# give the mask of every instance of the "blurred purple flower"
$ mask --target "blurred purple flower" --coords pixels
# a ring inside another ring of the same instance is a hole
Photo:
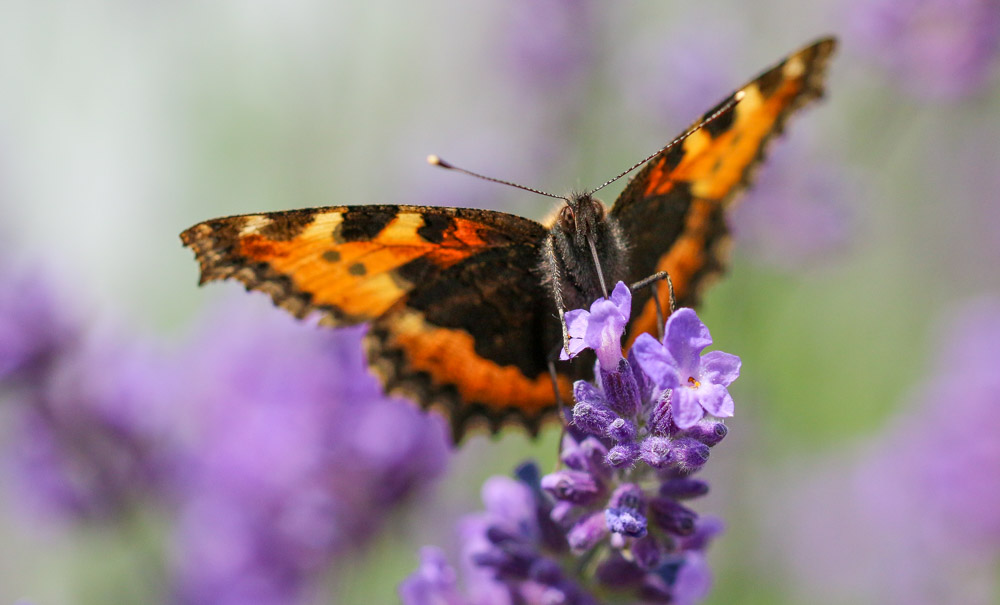
[[[680,16],[685,20],[667,33],[657,30],[652,34],[632,40],[624,48],[628,52],[620,56],[615,72],[618,83],[617,88],[635,110],[645,115],[638,122],[644,125],[640,136],[652,136],[649,145],[663,145],[668,137],[677,134],[748,79],[749,73],[741,73],[735,69],[734,56],[738,56],[746,47],[745,24],[722,24],[716,16],[698,15],[697,11]]]
[[[529,87],[548,91],[559,90],[566,94],[575,94],[595,54],[594,42],[596,18],[595,11],[597,5],[591,0],[553,0],[545,2],[536,2],[529,0],[515,0],[506,4],[509,11],[507,27],[502,30],[508,36],[505,55],[517,76]]]
[[[913,403],[848,466],[843,453],[806,470],[806,475],[775,495],[781,503],[773,508],[781,516],[773,522],[785,537],[783,554],[806,594],[827,594],[827,602],[877,602],[891,604],[996,603],[995,563],[1000,553],[1000,432],[1000,376],[996,344],[1000,339],[1000,300],[983,300],[959,309],[949,316],[929,378],[915,390]]]
[[[185,359],[185,382],[195,386],[182,408],[194,420],[193,434],[183,453],[192,463],[174,477],[179,512],[176,537],[177,599],[184,603],[290,603],[302,598],[309,578],[327,567],[334,556],[357,546],[373,533],[390,507],[443,471],[448,449],[442,418],[424,413],[405,401],[386,398],[367,369],[360,347],[361,329],[330,330],[295,321],[270,309],[259,317],[226,315],[202,334]]]
[[[30,382],[40,373],[44,372],[47,365],[58,353],[74,341],[78,332],[71,318],[72,312],[58,296],[48,279],[37,270],[21,269],[0,266],[0,381],[17,379],[21,382]]]
[[[490,58],[496,58],[499,67],[510,75],[510,85],[505,87],[520,110],[513,118],[515,128],[505,127],[507,135],[515,144],[511,153],[521,160],[528,170],[518,174],[552,175],[574,157],[575,145],[579,137],[579,122],[586,107],[587,87],[597,65],[601,3],[590,0],[552,0],[541,2],[530,0],[514,0],[499,4],[498,27],[494,28],[500,36],[490,49]],[[525,212],[537,213],[537,199],[522,206]]]
[[[851,29],[859,44],[896,78],[902,87],[921,98],[954,99],[969,95],[981,89],[995,71],[1000,47],[1000,2],[995,0],[856,0],[848,8]]]
[[[938,347],[937,373],[921,387],[911,408],[918,411],[918,415],[909,414],[882,442],[887,449],[878,461],[872,461],[869,477],[874,483],[877,473],[891,469],[904,476],[901,488],[910,494],[910,502],[919,502],[923,528],[954,547],[981,549],[1000,555],[1000,441],[996,437],[1000,432],[1000,357],[997,347],[1000,342],[1000,301],[984,299],[961,308],[949,316]]]
[[[391,508],[442,472],[449,448],[442,418],[424,413],[405,401],[385,397],[362,357],[361,329],[331,330],[287,318],[258,297],[256,311],[229,311],[211,319],[194,341],[169,354],[147,338],[125,338],[113,330],[68,328],[50,293],[21,288],[31,305],[1,289],[8,374],[0,385],[20,430],[14,432],[5,457],[24,501],[67,520],[94,519],[117,521],[137,503],[154,504],[173,524],[173,598],[180,603],[292,603],[304,598],[317,574],[327,569],[335,557],[369,539]],[[255,309],[243,299],[239,309]]]
[[[420,553],[420,564],[418,570],[404,581],[399,588],[400,598],[402,602],[414,605],[464,605],[467,601],[458,590],[457,581],[457,574],[447,561],[445,554],[439,549],[435,547],[424,547]]]
[[[476,573],[473,588],[486,586],[495,599],[486,602],[471,592],[470,602],[563,603],[597,603],[596,596],[639,599],[645,602],[695,603],[706,595],[710,579],[702,553],[720,525],[701,518],[681,502],[706,494],[709,485],[688,476],[706,464],[711,446],[719,442],[726,433],[708,426],[722,423],[714,417],[682,427],[674,422],[669,401],[691,387],[676,376],[697,376],[709,391],[719,385],[724,395],[704,397],[711,408],[731,416],[731,402],[725,389],[738,375],[739,358],[717,351],[701,357],[700,351],[712,342],[707,330],[690,308],[674,312],[666,329],[668,349],[655,340],[647,348],[648,364],[637,364],[636,345],[627,360],[621,356],[621,338],[627,323],[631,295],[621,282],[610,299],[597,300],[589,310],[568,312],[574,356],[587,347],[598,350],[597,384],[579,381],[574,386],[574,420],[561,445],[562,468],[541,478],[535,465],[524,465],[516,472],[520,481],[494,476],[483,488],[487,512],[465,523],[465,566]],[[437,551],[425,551],[422,567],[403,584],[399,594],[410,605],[455,599],[454,582],[436,581],[445,574]],[[588,564],[574,563],[571,557],[582,557]]]
[[[7,372],[0,372],[0,393],[6,392],[12,405],[12,422],[19,427],[6,445],[9,449],[8,464],[23,500],[35,514],[41,513],[65,520],[115,518],[146,492],[166,470],[167,460],[159,456],[158,446],[167,428],[163,418],[172,393],[163,368],[164,355],[143,343],[131,343],[106,328],[92,330],[87,334],[70,318],[73,312],[41,278],[28,273],[0,285],[0,363]]]
[[[466,574],[466,598],[455,593],[455,583],[437,579],[455,575],[454,570],[439,558],[441,554],[435,549],[423,549],[421,568],[400,585],[400,598],[405,605],[419,605],[435,603],[511,603],[540,604],[544,603],[597,604],[596,600],[565,574],[559,558],[567,552],[566,539],[549,517],[551,506],[535,485],[505,477],[492,477],[484,484],[482,495],[486,510],[482,514],[468,516],[460,522],[463,538],[463,558],[470,573]],[[519,471],[528,480],[537,482],[537,468],[526,464]]]

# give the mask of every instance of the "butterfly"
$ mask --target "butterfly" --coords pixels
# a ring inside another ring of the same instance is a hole
[[[519,424],[535,435],[544,419],[557,411],[556,388],[563,401],[572,401],[572,383],[582,370],[560,363],[554,379],[548,369],[563,340],[560,311],[586,306],[604,293],[605,283],[636,282],[659,271],[669,274],[678,306],[695,306],[707,281],[723,271],[728,241],[726,214],[739,191],[747,185],[767,146],[793,112],[822,95],[826,68],[837,41],[825,37],[794,53],[762,73],[711,109],[677,142],[650,158],[609,209],[589,193],[568,196],[546,225],[507,213],[477,209],[399,205],[336,206],[225,217],[202,222],[181,233],[182,244],[193,249],[201,268],[200,283],[231,278],[271,296],[275,304],[300,318],[318,313],[321,324],[333,327],[368,323],[364,344],[369,364],[388,392],[406,395],[426,408],[439,408],[449,417],[456,444],[471,424],[485,424],[493,433],[506,423]],[[656,297],[665,308],[671,298],[666,283],[634,292],[627,347],[639,333],[656,331]]]

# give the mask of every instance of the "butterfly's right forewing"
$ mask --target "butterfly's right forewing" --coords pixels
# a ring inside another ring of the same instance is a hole
[[[723,270],[728,244],[726,213],[735,197],[750,181],[772,138],[781,132],[789,116],[808,102],[821,96],[827,64],[837,44],[833,38],[825,38],[807,46],[761,74],[724,100],[695,124],[710,116],[739,95],[739,101],[679,144],[654,157],[629,183],[610,211],[626,233],[630,247],[630,278],[633,283],[659,271],[666,271],[672,278],[678,306],[694,306],[706,281]],[[647,291],[634,293],[632,322],[629,331],[629,343],[641,332],[655,332],[655,308]],[[668,305],[669,291],[662,282],[658,287],[658,295],[664,308]]]

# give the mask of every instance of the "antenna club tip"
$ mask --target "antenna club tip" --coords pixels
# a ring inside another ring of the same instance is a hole
[[[438,156],[433,154],[427,156],[426,160],[430,165],[439,166],[445,168],[451,168],[451,165],[443,160]]]
[[[738,90],[734,95],[733,100],[737,102],[741,101],[746,95],[746,92],[743,90]]]

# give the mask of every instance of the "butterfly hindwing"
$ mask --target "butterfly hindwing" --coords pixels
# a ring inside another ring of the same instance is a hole
[[[537,272],[540,245],[546,233],[540,224],[517,216],[484,210],[414,206],[344,206],[227,217],[198,224],[181,234],[182,242],[193,248],[200,263],[202,282],[231,278],[271,295],[275,303],[299,317],[319,312],[322,323],[335,326],[371,322],[365,344],[370,363],[390,392],[402,392],[424,405],[441,407],[450,416],[456,441],[469,422],[481,417],[494,430],[510,419],[536,431],[543,417],[554,410],[555,395],[545,359],[558,334],[555,310]],[[560,376],[560,391],[569,398],[570,379]]]
[[[826,65],[836,46],[835,40],[828,38],[815,42],[762,73],[717,106],[722,108],[738,94],[742,96],[737,103],[681,143],[654,157],[628,184],[610,211],[630,239],[630,279],[637,281],[659,271],[666,271],[672,278],[678,306],[694,306],[706,280],[722,271],[728,246],[728,234],[725,213],[733,199],[749,182],[756,167],[763,158],[768,142],[781,131],[788,117],[806,103],[822,95]],[[633,322],[629,329],[629,344],[642,332],[655,332],[655,310],[648,291],[635,293],[633,301]],[[669,297],[667,286],[661,283],[657,288],[663,308],[667,308]],[[706,119],[718,110],[714,109],[705,114]]]
[[[526,426],[533,435],[545,416],[555,411],[555,396],[546,361],[559,337],[558,317],[549,292],[543,288],[536,270],[540,251],[534,245],[483,252],[423,283],[411,292],[404,308],[373,322],[366,343],[376,369],[390,389],[401,391],[419,401],[441,407],[451,421],[456,441],[470,421],[483,420],[494,433],[507,420]],[[571,380],[561,373],[558,379],[564,401],[571,398]]]

